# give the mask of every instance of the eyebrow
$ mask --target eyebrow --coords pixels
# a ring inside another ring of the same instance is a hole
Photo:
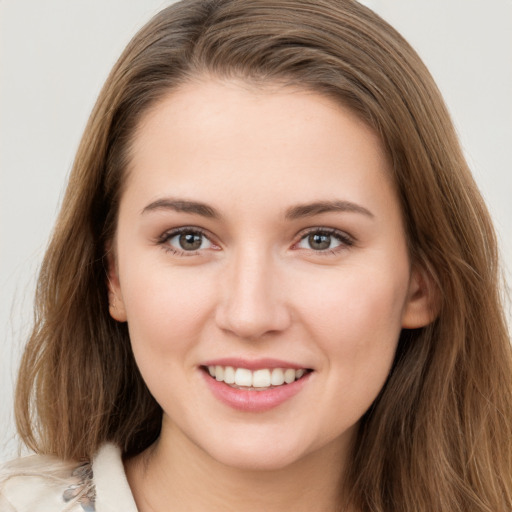
[[[286,212],[285,217],[289,220],[295,220],[300,218],[309,217],[324,213],[333,212],[346,212],[362,214],[371,218],[374,218],[374,214],[364,207],[353,202],[336,200],[334,201],[322,201],[299,205],[289,208]]]
[[[320,201],[311,203],[301,204],[291,207],[286,210],[285,217],[288,220],[296,220],[301,218],[310,217],[324,213],[335,212],[340,212],[359,213],[374,219],[374,215],[369,210],[362,206],[352,202],[339,200],[333,201]],[[148,205],[142,210],[141,215],[152,211],[169,210],[193,214],[209,218],[218,219],[222,216],[212,207],[204,203],[187,200],[167,198],[163,198],[154,201]]]
[[[141,215],[152,211],[165,210],[171,210],[179,212],[189,213],[215,219],[219,218],[220,216],[216,210],[210,206],[200,202],[185,200],[166,198],[155,200],[142,210]]]

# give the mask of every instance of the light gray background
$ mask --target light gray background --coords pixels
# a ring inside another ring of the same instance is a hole
[[[0,367],[0,461],[15,456],[18,444],[14,434],[12,407],[12,390],[20,352],[30,326],[35,277],[58,209],[64,186],[80,136],[99,90],[111,67],[127,42],[140,26],[169,1],[155,0],[0,0]],[[367,4],[395,26],[420,53],[440,86],[452,114],[468,159],[494,218],[502,244],[502,254],[510,275],[512,261],[512,0],[365,0]]]

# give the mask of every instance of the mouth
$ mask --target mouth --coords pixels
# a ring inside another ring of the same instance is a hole
[[[250,391],[266,391],[286,386],[304,378],[308,374],[313,370],[306,368],[263,368],[252,370],[246,368],[240,367],[216,365],[201,366],[201,369],[208,374],[210,378],[223,383],[234,389]]]

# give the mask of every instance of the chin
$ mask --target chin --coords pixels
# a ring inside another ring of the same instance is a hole
[[[237,450],[222,454],[214,457],[217,461],[225,466],[244,471],[272,472],[284,469],[294,464],[298,458],[296,453],[283,453],[279,450],[272,450],[264,451],[260,450],[256,452],[248,450]]]
[[[299,459],[304,453],[304,446],[298,446],[298,443],[289,440],[277,439],[270,436],[265,437],[247,435],[242,437],[227,436],[221,440],[216,439],[197,446],[213,459],[224,466],[250,471],[276,471],[291,465]]]

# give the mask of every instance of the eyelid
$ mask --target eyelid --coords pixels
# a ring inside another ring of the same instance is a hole
[[[218,249],[220,244],[215,243],[211,234],[204,229],[197,226],[179,226],[181,227],[172,228],[165,231],[155,239],[155,243],[161,246],[165,250],[179,256],[193,256],[198,254],[203,251],[212,249],[212,247],[205,249],[200,249],[193,251],[186,251],[170,245],[166,243],[174,237],[183,233],[188,233],[199,234],[203,236],[212,244],[213,248]]]
[[[192,226],[181,226],[169,229],[165,231],[154,240],[156,244],[162,246],[163,249],[179,256],[193,256],[210,249],[216,250],[220,249],[220,244],[216,243],[212,234],[203,228],[191,225]],[[296,241],[292,244],[292,249],[304,250],[317,255],[331,255],[347,249],[351,247],[356,243],[356,239],[351,235],[344,231],[334,228],[322,226],[316,226],[302,230],[296,237]],[[202,235],[214,246],[207,249],[199,249],[195,251],[189,251],[181,250],[166,243],[171,239],[182,233],[193,233]],[[297,248],[297,245],[309,235],[316,234],[326,234],[335,238],[340,242],[340,245],[331,249],[318,250]]]
[[[351,235],[344,231],[334,228],[318,226],[308,228],[300,232],[297,236],[297,240],[293,245],[294,248],[303,240],[311,234],[327,234],[337,239],[341,243],[337,248],[321,250],[307,249],[299,249],[301,250],[305,250],[318,255],[331,255],[340,251],[345,250],[355,245],[356,239]]]

